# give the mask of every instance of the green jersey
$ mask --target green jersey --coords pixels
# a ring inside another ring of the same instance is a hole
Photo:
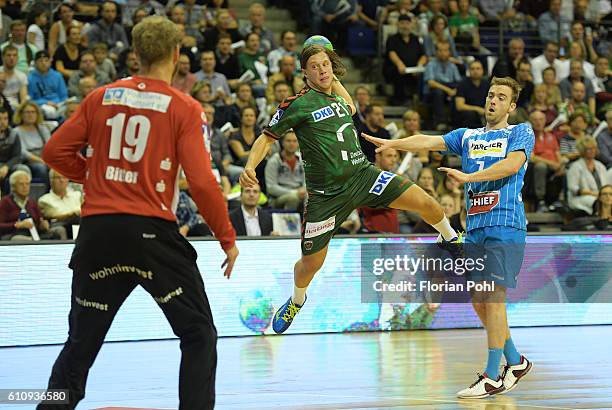
[[[333,195],[346,189],[348,181],[360,171],[366,168],[370,165],[362,151],[359,142],[359,136],[353,122],[349,107],[343,98],[334,94],[326,94],[307,87],[295,96],[290,97],[280,104],[269,124],[263,132],[267,135],[277,139],[291,129],[296,133],[298,140],[303,161],[307,187],[308,191],[326,195]]]

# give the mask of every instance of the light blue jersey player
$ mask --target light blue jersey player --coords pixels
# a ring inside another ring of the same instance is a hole
[[[521,267],[526,236],[526,219],[521,194],[523,179],[535,140],[532,128],[529,124],[508,125],[508,117],[515,108],[521,87],[513,78],[493,78],[488,93],[484,111],[486,126],[480,129],[459,129],[442,136],[417,135],[397,140],[383,140],[363,135],[368,140],[378,146],[377,152],[389,148],[415,152],[425,150],[447,151],[462,156],[462,169],[438,168],[465,186],[467,207],[467,243],[478,244],[473,246],[483,247],[488,256],[487,277],[477,276],[472,272],[474,280],[488,279],[495,284],[493,292],[472,292],[473,306],[487,332],[489,352],[486,369],[473,384],[457,393],[459,398],[482,398],[497,394],[503,394],[515,388],[517,382],[531,370],[533,364],[517,351],[513,343],[507,321],[506,306],[506,287],[516,287],[516,278]],[[501,356],[506,358],[506,364],[500,373]]]

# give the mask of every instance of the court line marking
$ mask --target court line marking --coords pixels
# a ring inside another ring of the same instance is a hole
[[[484,405],[489,404],[493,404],[506,407],[511,407],[524,406],[541,409],[558,410],[589,410],[587,409],[582,409],[567,407],[547,406],[535,405],[524,403],[498,403],[491,401],[481,401],[481,399],[449,400],[451,399],[437,399],[433,398],[429,399],[403,396],[390,396],[383,398],[387,400],[410,400],[441,403],[462,404],[471,404],[476,405],[480,404]],[[340,399],[366,399],[366,396],[335,395],[316,393],[316,396]],[[295,392],[287,393],[289,392],[274,392],[268,391],[264,394],[287,395],[296,396]],[[218,396],[222,396],[225,394],[218,394]],[[244,393],[235,393],[238,394],[244,395]],[[304,395],[308,393],[300,393]]]

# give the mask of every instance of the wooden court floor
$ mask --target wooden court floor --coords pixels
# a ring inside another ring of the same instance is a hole
[[[217,409],[469,409],[492,410],[534,409],[612,409],[612,326],[513,328],[515,344],[534,364],[534,370],[511,393],[484,400],[457,400],[453,394],[475,380],[477,371],[482,371],[486,357],[486,343],[483,330],[414,331],[375,333],[300,335],[269,337],[224,338],[218,341],[219,365],[217,375]],[[177,409],[178,340],[105,344],[90,374],[86,398],[77,409],[94,409],[114,407]],[[0,388],[40,388],[44,386],[60,346],[0,348]],[[0,409],[24,409],[28,407],[0,405]]]

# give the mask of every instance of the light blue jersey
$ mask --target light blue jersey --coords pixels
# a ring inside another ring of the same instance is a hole
[[[443,136],[447,147],[447,151],[462,156],[462,171],[470,174],[490,167],[494,164],[506,158],[511,151],[524,151],[527,159],[524,166],[514,175],[494,181],[477,182],[465,184],[465,188],[467,208],[467,231],[490,226],[507,226],[526,231],[526,218],[521,193],[524,175],[526,171],[528,162],[534,147],[535,138],[531,126],[526,123],[512,125],[502,129],[486,131],[485,128],[473,129],[460,128]]]

